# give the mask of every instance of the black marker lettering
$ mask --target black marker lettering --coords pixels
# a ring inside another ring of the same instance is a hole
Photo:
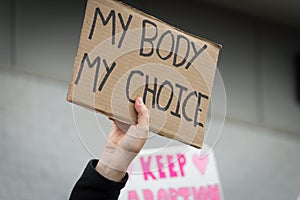
[[[191,97],[195,95],[197,98],[197,93],[198,92],[194,91],[189,94],[188,95],[185,99],[183,103],[182,109],[182,113],[184,117],[187,121],[191,122],[192,120],[191,118],[187,116],[186,111],[187,102],[188,102]]]
[[[157,54],[162,60],[166,60],[172,56],[174,48],[174,37],[172,33],[170,32],[172,31],[167,31],[163,33],[160,38],[157,44],[157,46],[156,50]],[[161,56],[160,51],[160,46],[162,42],[167,35],[168,33],[171,37],[172,43],[172,45],[170,49],[169,54],[165,56],[166,57]]]
[[[130,83],[132,78],[134,74],[137,74],[141,76],[144,76],[144,73],[142,71],[138,70],[132,70],[129,75],[127,80],[126,87],[126,95],[129,102],[134,103],[135,103],[135,100],[131,99],[130,96],[129,87],[130,89]]]
[[[100,91],[102,91],[103,87],[114,68],[115,68],[116,64],[114,61],[110,67],[109,67],[105,59],[103,59],[103,63],[104,63],[106,69],[106,73],[103,79],[100,84],[99,88],[97,89]]]
[[[157,101],[156,99],[157,107],[158,109],[164,111],[168,110],[168,108],[169,108],[173,98],[173,87],[171,83],[172,82],[170,82],[166,80],[160,85],[157,95]],[[168,86],[169,87],[171,92],[170,91],[170,96],[168,101],[166,105],[163,107],[160,106],[159,101],[160,96],[162,89],[166,86]]]
[[[112,9],[106,19],[104,17],[99,7],[97,7],[95,11],[94,17],[91,29],[89,36],[90,41],[91,40],[93,36],[95,30],[96,22],[97,24],[98,15],[99,15],[104,26],[106,26],[112,17],[112,43],[114,46],[115,42],[115,32],[116,28],[115,11],[113,10]]]
[[[176,83],[175,85],[178,89],[179,87],[179,91],[177,104],[175,112],[173,111],[170,112],[172,115],[177,117],[180,118],[181,116],[179,113],[181,103],[183,91],[187,91],[187,88],[181,85]]]
[[[147,92],[152,93],[153,97],[152,95],[152,108],[155,108],[156,90],[157,92],[157,79],[155,76],[154,80],[154,84],[153,82],[154,87],[153,89],[149,88],[149,77],[150,76],[146,75],[146,81],[144,90],[143,99],[143,100],[146,104],[146,100]]]
[[[194,119],[194,126],[197,127],[195,126],[199,126],[203,127],[203,123],[198,122],[198,115],[199,111],[202,112],[202,109],[200,109],[201,99],[202,98],[208,99],[208,96],[204,95],[199,92],[198,95],[198,99],[197,103],[196,108]]]
[[[188,63],[185,68],[188,69],[189,69],[190,66],[195,60],[207,47],[206,43],[205,45],[204,43],[203,47],[198,50],[196,48],[194,43],[192,41],[191,43],[193,48],[194,54],[194,55]]]
[[[154,50],[154,46],[153,42],[156,38],[158,34],[157,28],[156,24],[148,20],[143,20],[142,27],[143,27],[142,32],[141,42],[140,47],[140,54],[138,55],[147,57],[152,55]],[[151,37],[146,38],[146,24],[149,24],[153,26],[154,28],[155,26],[155,35]],[[142,51],[144,50],[144,44],[145,42],[149,43],[151,45],[151,49],[150,52],[146,52]]]
[[[92,63],[91,62],[87,53],[85,53],[82,60],[77,76],[74,82],[77,85],[81,77],[81,73],[82,73],[85,61],[87,62],[89,68],[93,68],[96,64],[96,70],[94,79],[93,92],[97,91],[96,90],[96,87],[97,83],[99,70],[100,66],[101,58],[98,56],[96,57]]]
[[[124,22],[122,15],[119,13],[118,14],[119,20],[120,20],[123,31],[122,35],[119,41],[118,48],[121,48],[125,35],[128,29],[132,19],[132,15],[129,15],[128,19],[125,25]]]
[[[174,57],[173,60],[173,66],[178,67],[179,67],[185,64],[186,61],[189,54],[190,48],[190,42],[186,37],[182,35],[178,35],[177,38],[176,46],[175,51]],[[187,45],[186,53],[181,62],[177,62],[177,58],[180,45],[180,41],[183,40],[185,40]]]

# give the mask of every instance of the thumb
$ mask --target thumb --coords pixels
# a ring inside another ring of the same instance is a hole
[[[139,126],[149,126],[150,117],[149,116],[149,112],[147,108],[143,102],[142,98],[140,97],[138,97],[135,102],[135,110],[136,110],[138,115],[137,117],[137,121]]]

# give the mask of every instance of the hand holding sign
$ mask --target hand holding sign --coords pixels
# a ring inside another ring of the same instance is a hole
[[[149,131],[149,115],[148,110],[139,96],[135,102],[135,108],[137,112],[137,125],[128,125],[118,121],[113,120],[108,142],[100,160],[96,168],[98,172],[107,178],[111,180],[117,181],[121,181],[125,175],[128,167],[131,162],[140,151],[145,143],[147,139]]]
[[[202,147],[207,116],[218,57],[221,46],[217,44],[184,32],[140,11],[132,8],[118,1],[88,0],[85,18],[83,25],[78,51],[75,61],[74,70],[68,93],[67,100],[82,106],[96,110],[108,116],[135,125],[135,118],[134,99],[138,96],[142,96],[145,103],[151,111],[152,119],[149,127],[152,131],[166,137],[174,139],[198,148]]]

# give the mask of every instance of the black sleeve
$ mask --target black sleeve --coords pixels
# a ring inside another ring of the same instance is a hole
[[[115,182],[107,179],[100,174],[95,170],[95,168],[98,162],[98,160],[91,160],[88,164],[79,180],[78,180],[73,189],[70,196],[70,200],[106,200],[117,200],[119,196],[120,192],[120,191],[125,185],[128,179],[128,175],[126,172],[126,175],[121,182]]]

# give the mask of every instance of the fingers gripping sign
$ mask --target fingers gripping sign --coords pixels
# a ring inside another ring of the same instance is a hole
[[[106,147],[96,168],[96,170],[107,178],[115,181],[119,181],[125,176],[127,168],[131,162],[140,151],[145,143],[147,139],[149,132],[149,124],[150,118],[148,110],[144,103],[143,104],[142,98],[138,97],[135,101],[135,109],[137,113],[137,125],[129,125],[122,122],[116,120],[112,120],[112,124],[111,129]]]
[[[112,126],[112,130],[110,133],[109,140],[115,145],[121,149],[132,153],[139,153],[144,144],[145,143],[148,136],[149,130],[149,113],[147,108],[140,97],[138,97],[135,102],[135,107],[137,114],[137,124],[135,125],[130,125],[123,123],[122,122],[113,120]]]
[[[139,126],[141,128],[145,126],[148,128],[149,126],[149,121],[150,121],[148,109],[147,108],[143,102],[142,98],[140,97],[139,96],[136,100],[135,104],[135,108],[138,114],[138,122],[137,126]]]

